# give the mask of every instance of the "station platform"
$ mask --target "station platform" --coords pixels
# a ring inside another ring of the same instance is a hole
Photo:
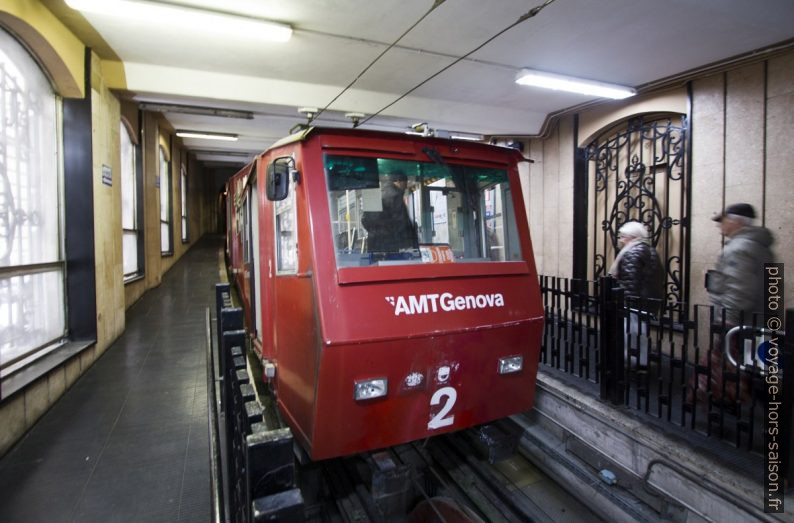
[[[221,236],[205,236],[167,272],[160,286],[148,292],[127,311],[126,330],[0,461],[0,521],[7,523],[37,521],[65,522],[114,521],[144,521],[149,522],[210,521],[211,513],[207,404],[205,308],[214,302],[214,285],[218,280],[218,253],[223,241]]]

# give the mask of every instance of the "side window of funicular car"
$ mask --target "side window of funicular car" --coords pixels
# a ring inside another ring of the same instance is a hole
[[[297,259],[298,255],[297,236],[297,222],[296,201],[294,184],[288,182],[286,198],[274,201],[276,263],[277,274],[295,274],[298,268]]]
[[[463,262],[476,261],[505,261],[521,259],[507,173],[501,169],[388,159],[325,155],[325,171],[328,184],[331,225],[338,267],[353,266]]]

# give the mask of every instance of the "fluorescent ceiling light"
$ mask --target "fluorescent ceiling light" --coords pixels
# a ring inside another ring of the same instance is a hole
[[[619,85],[583,79],[528,69],[523,69],[517,74],[515,82],[519,84],[594,96],[616,99],[623,99],[637,94],[635,89]]]
[[[144,111],[150,111],[164,113],[174,113],[233,118],[246,119],[254,119],[253,111],[247,111],[230,109],[196,106],[173,104],[150,102],[143,102],[139,104],[140,109]]]
[[[452,131],[450,137],[452,139],[474,141],[483,141],[485,137],[481,134],[468,133],[456,132]]]
[[[225,150],[192,149],[189,151],[197,155],[214,156],[219,156],[240,157],[244,158],[251,157],[259,153],[250,153],[245,151]]]
[[[184,138],[192,138],[216,140],[233,141],[237,141],[238,136],[234,134],[197,131],[182,130],[176,130],[176,136]]]
[[[66,4],[73,9],[130,19],[144,20],[148,22],[155,21],[181,27],[189,27],[198,31],[258,37],[277,42],[286,42],[291,38],[292,30],[291,26],[261,19],[204,10],[185,6],[142,0],[65,0]]]

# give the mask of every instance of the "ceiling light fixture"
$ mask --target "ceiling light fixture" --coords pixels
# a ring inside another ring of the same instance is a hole
[[[241,151],[231,150],[221,150],[199,149],[190,149],[190,152],[196,155],[213,156],[219,156],[240,157],[242,158],[251,157],[259,153],[254,152]]]
[[[451,139],[463,140],[472,141],[484,141],[484,136],[481,134],[470,133],[458,132],[453,131],[450,135]]]
[[[192,138],[216,140],[233,141],[237,141],[239,137],[235,134],[221,133],[200,131],[182,130],[176,130],[176,136],[183,138]]]
[[[637,90],[629,87],[556,74],[543,72],[530,69],[521,69],[517,75],[515,80],[518,84],[589,95],[614,99],[623,99],[635,95]]]
[[[259,37],[276,42],[286,42],[291,38],[292,28],[288,25],[260,19],[199,9],[186,6],[143,0],[65,0],[68,6],[76,10],[133,19],[148,21],[154,20],[176,26],[193,28],[198,31]]]
[[[244,119],[253,119],[254,115],[252,111],[197,106],[173,104],[150,102],[143,102],[139,104],[140,110],[164,113],[174,113],[221,117]]]

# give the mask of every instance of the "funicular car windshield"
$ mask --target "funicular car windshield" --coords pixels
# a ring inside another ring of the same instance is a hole
[[[517,261],[522,259],[507,170],[469,165],[325,154],[324,162],[328,188],[332,230],[338,267],[408,264]]]

